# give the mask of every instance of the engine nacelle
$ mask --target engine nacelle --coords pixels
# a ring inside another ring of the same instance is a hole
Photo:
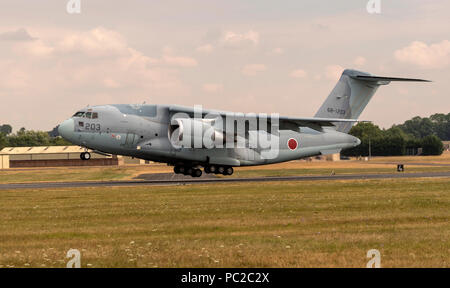
[[[204,119],[179,118],[177,119],[172,119],[169,128],[169,139],[174,147],[179,148],[222,148],[225,140],[223,132],[215,128],[211,125],[211,121]]]

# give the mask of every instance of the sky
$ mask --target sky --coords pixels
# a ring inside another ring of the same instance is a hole
[[[450,113],[450,1],[446,0],[382,0],[380,13],[369,14],[366,8],[368,0],[319,1],[315,0],[229,0],[225,1],[203,0],[154,1],[140,0],[80,0],[80,13],[69,14],[66,7],[69,0],[0,0],[0,124],[9,123],[15,129],[50,130],[81,108],[91,105],[127,103],[134,104],[173,104],[190,106],[201,105],[206,109],[228,110],[237,112],[276,113],[286,116],[312,117],[331,91],[345,68],[351,68],[382,76],[407,77],[430,79],[433,83],[394,83],[380,88],[359,118],[387,128],[416,116],[427,117],[435,113]]]

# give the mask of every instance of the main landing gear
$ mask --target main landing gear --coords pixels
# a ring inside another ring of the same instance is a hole
[[[90,160],[91,158],[91,154],[88,152],[82,152],[80,155],[80,159],[83,160]]]
[[[231,167],[225,166],[220,166],[212,165],[204,167],[205,173],[228,175],[232,175],[234,171],[235,170]]]
[[[178,174],[189,175],[193,177],[201,177],[202,173],[202,172],[200,169],[191,167],[183,166],[175,166],[174,169],[174,173]]]
[[[227,166],[223,166],[209,165],[210,166],[205,166],[204,171],[205,173],[209,174],[213,174],[232,175],[234,171],[235,170],[231,167]],[[178,165],[174,167],[174,173],[179,174],[190,175],[193,177],[201,177],[202,173],[202,171],[198,168],[191,167],[187,166],[178,166]]]

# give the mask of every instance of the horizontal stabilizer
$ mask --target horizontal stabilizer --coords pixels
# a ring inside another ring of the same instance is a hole
[[[372,81],[376,82],[381,81],[386,81],[390,82],[394,81],[411,82],[430,82],[432,81],[422,79],[406,78],[386,77],[374,76],[358,75],[354,75],[356,76],[351,76],[351,78],[366,81]]]

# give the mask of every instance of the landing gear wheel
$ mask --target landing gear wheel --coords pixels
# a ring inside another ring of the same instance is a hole
[[[91,154],[88,152],[84,152],[80,153],[80,159],[83,160],[87,160],[91,159]]]
[[[224,174],[225,170],[226,169],[222,166],[219,166],[217,169],[217,173],[220,174]]]
[[[180,174],[181,172],[180,171],[180,167],[179,166],[175,166],[174,169],[173,168],[175,174]]]
[[[184,173],[183,174],[187,176],[188,175],[192,175],[193,171],[193,168],[189,167],[185,167],[184,169]]]
[[[209,166],[205,166],[204,168],[204,172],[208,174],[211,173],[210,167]]]
[[[182,166],[178,166],[179,175],[180,174],[185,174],[185,172],[186,168]]]
[[[212,165],[210,166],[209,167],[209,173],[216,173],[217,169],[217,167],[213,165]]]
[[[201,177],[202,173],[203,172],[199,169],[192,169],[192,173],[191,176],[194,177]]]
[[[232,175],[234,171],[235,170],[231,167],[227,167],[224,172],[224,175]]]

